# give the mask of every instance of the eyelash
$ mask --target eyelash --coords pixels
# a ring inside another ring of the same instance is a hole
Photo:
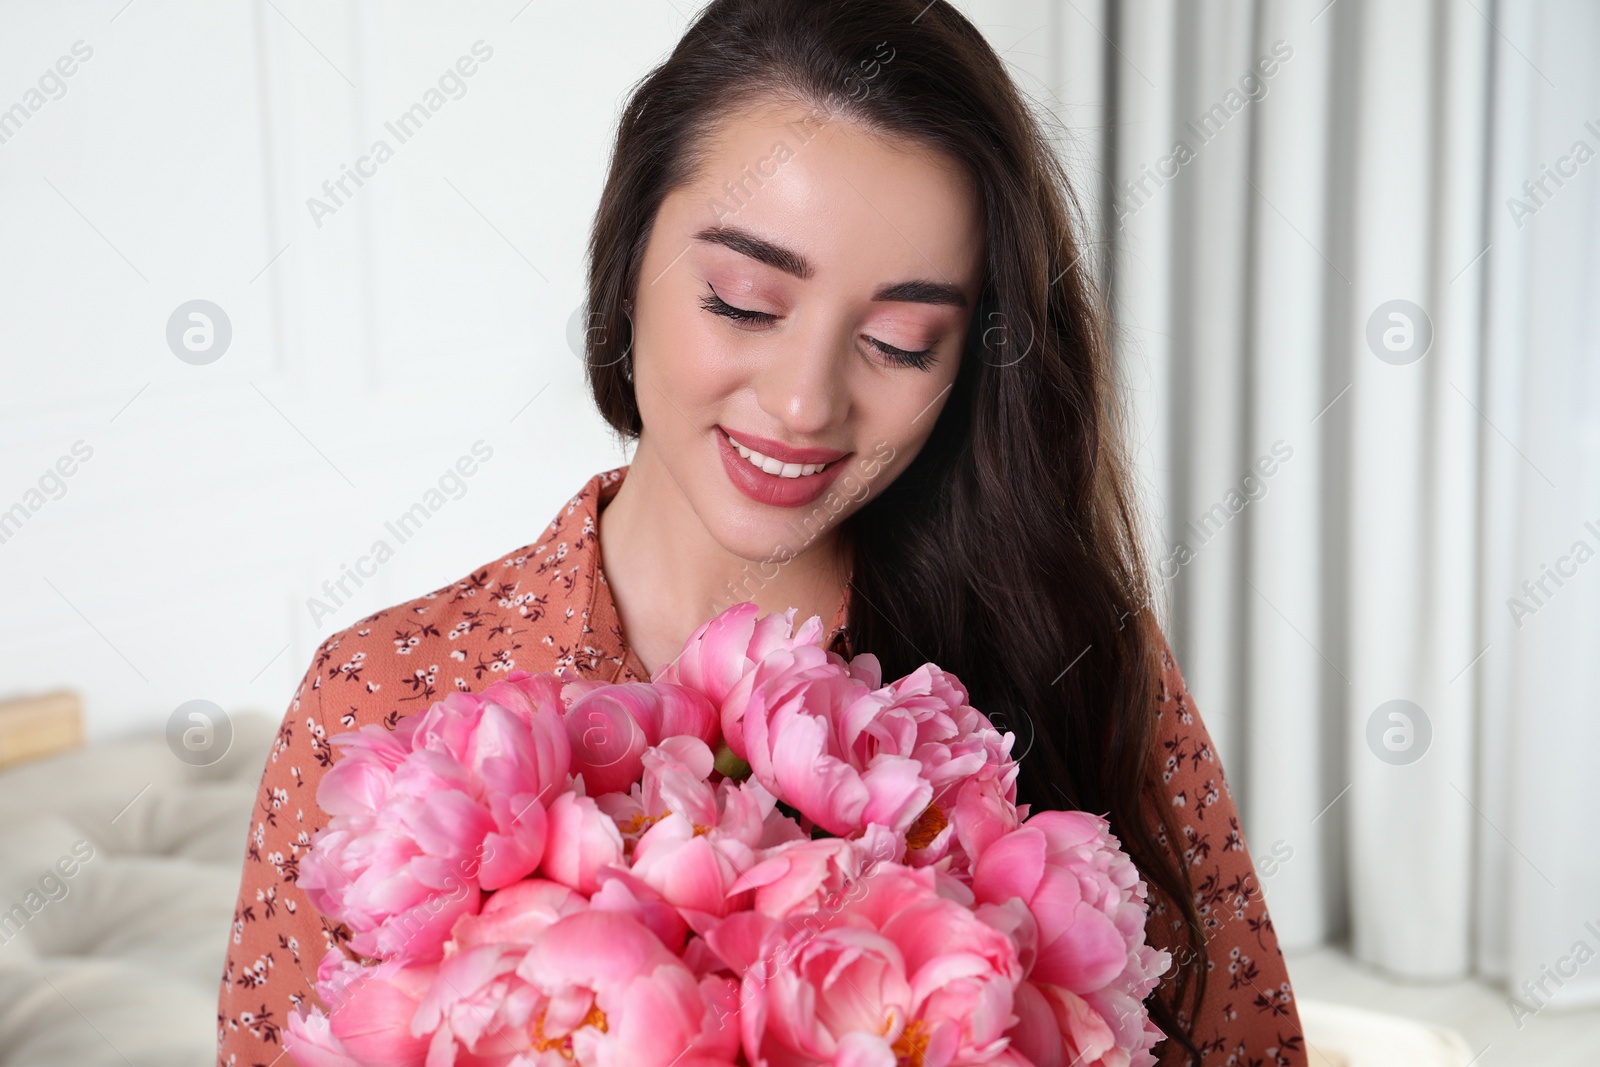
[[[708,286],[709,294],[701,299],[701,307],[706,311],[738,321],[767,321],[776,317],[769,313],[759,312],[735,307],[726,303]]]
[[[773,314],[734,307],[720,298],[708,284],[708,294],[701,299],[700,306],[708,312],[741,322],[765,322],[776,318]],[[886,360],[897,365],[926,370],[935,360],[932,348],[914,351],[901,349],[869,337],[870,342]]]

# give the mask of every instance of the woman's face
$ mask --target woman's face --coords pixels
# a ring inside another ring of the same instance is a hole
[[[706,164],[696,179],[665,197],[650,234],[634,299],[634,382],[643,426],[633,464],[661,467],[714,539],[733,555],[750,560],[786,559],[799,554],[891,482],[923,447],[950,392],[982,281],[983,233],[976,193],[957,163],[910,142],[886,140],[858,125],[795,105],[766,103],[735,113],[708,139]]]

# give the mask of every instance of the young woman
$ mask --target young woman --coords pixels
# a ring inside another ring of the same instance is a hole
[[[1151,941],[1174,952],[1174,967],[1151,1001],[1166,1063],[1305,1063],[1293,995],[1220,766],[1153,617],[1117,429],[1103,314],[1081,263],[1065,176],[998,57],[968,21],[942,0],[715,0],[627,103],[589,247],[589,378],[603,417],[637,443],[630,466],[593,477],[535,541],[422,598],[377,613],[323,643],[293,700],[263,778],[217,1017],[224,1064],[270,1064],[288,1013],[312,996],[308,977],[349,932],[315,914],[293,882],[312,833],[326,821],[315,802],[316,784],[333,760],[328,735],[424,708],[453,688],[480,689],[502,670],[563,668],[608,680],[647,679],[706,618],[740,599],[832,620],[827,641],[843,653],[875,652],[891,677],[931,659],[960,677],[980,706],[1019,735],[1019,801],[1105,813],[1152,888]]]

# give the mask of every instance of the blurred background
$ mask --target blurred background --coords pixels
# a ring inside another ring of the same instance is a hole
[[[0,854],[4,855],[0,911],[0,1064],[141,1062],[155,1015],[128,987],[161,990],[166,1035],[206,1045],[249,811],[271,733],[317,644],[371,612],[439,587],[535,537],[589,475],[627,460],[587,400],[579,353],[584,247],[619,108],[631,85],[670,50],[695,10],[690,0],[475,4],[10,0],[0,6],[0,588]],[[1035,105],[1072,170],[1085,218],[1084,247],[1109,296],[1166,628],[1223,759],[1300,998],[1450,1027],[1462,1064],[1597,1064],[1600,1051],[1600,835],[1591,812],[1600,718],[1600,422],[1600,4],[1568,2],[962,0]],[[70,838],[96,855],[39,909],[26,902]],[[180,737],[195,722],[220,732],[213,758],[195,760]]]

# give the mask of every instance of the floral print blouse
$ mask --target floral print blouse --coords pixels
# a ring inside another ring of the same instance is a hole
[[[595,475],[561,510],[539,539],[433,592],[375,613],[326,639],[317,650],[287,709],[266,763],[253,815],[217,1005],[218,1061],[222,1067],[271,1067],[283,1058],[282,1036],[289,1016],[301,1005],[319,1004],[311,984],[326,950],[349,940],[349,930],[317,913],[294,883],[313,834],[329,820],[316,803],[316,787],[334,758],[329,736],[380,721],[392,729],[400,716],[424,710],[452,690],[480,690],[508,670],[569,670],[608,681],[645,680],[649,674],[627,645],[599,563],[598,516],[627,473],[625,467]],[[1165,791],[1161,801],[1175,807],[1199,909],[1208,930],[1209,978],[1195,1033],[1206,1066],[1304,1065],[1306,1056],[1289,979],[1220,763],[1170,652],[1164,648],[1157,732]],[[1158,905],[1152,908],[1148,929],[1152,944],[1171,945],[1176,916]],[[847,653],[847,601],[837,610],[827,637],[831,646]],[[1168,1041],[1163,1063],[1179,1062]]]

